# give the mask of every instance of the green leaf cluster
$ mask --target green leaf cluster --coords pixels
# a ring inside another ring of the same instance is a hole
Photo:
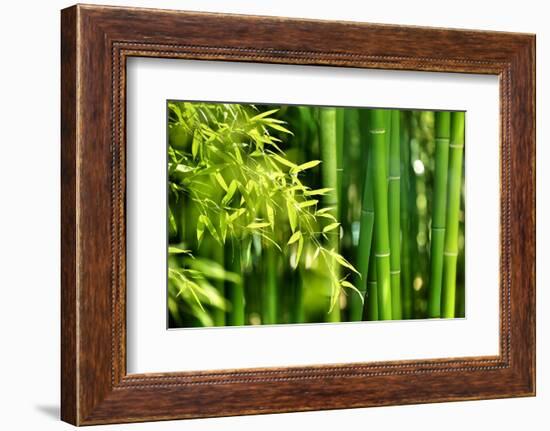
[[[277,109],[261,112],[253,105],[208,103],[168,102],[168,124],[169,234],[172,241],[182,237],[182,224],[177,222],[177,204],[181,198],[192,204],[196,211],[196,223],[185,222],[186,227],[193,226],[193,235],[187,234],[185,248],[177,253],[169,269],[170,301],[183,301],[201,322],[206,323],[208,319],[203,306],[205,302],[214,307],[222,308],[227,305],[207,280],[213,275],[207,273],[207,265],[197,266],[198,259],[191,259],[191,250],[197,250],[207,238],[221,246],[228,244],[239,244],[245,265],[250,263],[251,248],[256,244],[275,249],[289,258],[292,268],[304,263],[303,248],[314,250],[314,259],[321,255],[336,261],[343,269],[356,272],[354,267],[336,251],[326,247],[326,237],[340,229],[335,208],[320,206],[320,198],[331,192],[331,188],[311,189],[302,182],[303,174],[319,166],[322,161],[312,160],[299,164],[292,161],[281,148],[284,138],[293,135],[285,122],[275,117]],[[333,283],[332,304],[338,299],[341,287],[350,287],[338,275],[341,271],[334,271],[331,277]],[[235,274],[223,272],[225,278],[231,279]],[[286,225],[291,229],[279,229]],[[210,263],[210,269],[216,267]]]

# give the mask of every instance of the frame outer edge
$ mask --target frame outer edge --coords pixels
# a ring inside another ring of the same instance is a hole
[[[510,179],[512,193],[511,200],[511,221],[512,229],[511,254],[512,316],[513,321],[511,362],[514,372],[514,382],[519,396],[536,396],[536,215],[536,159],[535,74],[536,68],[535,35],[524,35],[512,58],[510,71],[512,100],[510,124],[511,154]]]
[[[525,170],[529,172],[525,179],[528,184],[528,193],[525,198],[530,211],[529,224],[526,230],[523,245],[526,249],[526,254],[528,258],[524,260],[529,280],[529,285],[524,287],[524,293],[527,297],[525,302],[529,303],[526,332],[528,336],[528,344],[525,348],[526,360],[526,377],[527,382],[526,395],[531,396],[536,396],[536,35],[527,35],[526,40],[526,47],[521,51],[522,57],[519,62],[525,70],[522,81],[525,88],[525,103],[529,115],[524,115],[522,119],[526,137],[526,145],[529,149]]]
[[[77,317],[78,311],[77,288],[77,212],[78,199],[77,178],[77,126],[78,116],[77,112],[78,96],[78,5],[61,10],[61,154],[61,316],[61,401],[60,415],[62,420],[74,425],[79,424],[78,392],[78,336]]]

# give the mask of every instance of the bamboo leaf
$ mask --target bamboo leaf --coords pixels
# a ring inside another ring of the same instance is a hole
[[[297,166],[294,169],[293,167],[292,173],[297,173],[305,170],[310,169],[314,167],[319,165],[322,162],[319,160],[312,160]]]
[[[271,224],[268,222],[255,222],[248,224],[246,227],[250,229],[258,229],[266,227],[269,227]]]
[[[286,203],[289,222],[292,230],[294,232],[296,228],[297,224],[297,217],[296,210],[293,205],[293,204],[289,199]]]
[[[360,275],[360,274],[350,262],[349,262],[342,256],[338,253],[332,250],[329,250],[328,253],[341,265],[347,268]]]
[[[243,165],[244,162],[240,151],[238,148],[235,148],[234,150],[236,161],[237,159],[238,164]]]
[[[333,220],[335,222],[338,220],[332,215],[328,213],[324,213],[322,214],[315,214],[316,217],[327,218],[325,219]]]
[[[265,239],[267,242],[271,244],[281,252],[282,252],[280,245],[267,235],[260,231],[260,232],[257,233],[259,234],[261,238]]]
[[[173,246],[169,246],[168,250],[169,254],[186,254],[191,255],[191,250],[187,249],[182,249],[178,247]]]
[[[332,207],[326,207],[316,211],[316,215],[323,214],[333,210],[335,209]]]
[[[322,248],[318,247],[315,250],[315,251],[312,257],[312,263],[315,262],[318,257],[320,253],[321,249]]]
[[[305,208],[316,205],[319,201],[317,200],[308,200],[310,201],[306,201],[298,203],[298,206],[301,208]]]
[[[227,232],[227,226],[228,216],[227,212],[223,211],[220,214],[220,218],[219,222],[220,228],[220,234],[222,242],[225,243]]]
[[[251,250],[252,240],[250,236],[249,236],[247,240],[245,242],[243,249],[243,266],[245,267],[249,266],[249,265],[251,261]]]
[[[293,169],[297,167],[297,165],[290,161],[272,152],[271,157],[275,158],[275,160],[284,165]]]
[[[244,208],[240,208],[237,210],[228,217],[230,218],[228,218],[230,222],[234,222],[235,220],[246,212],[246,209]]]
[[[280,110],[278,109],[274,109],[272,110],[266,111],[259,114],[249,119],[250,122],[254,122],[258,120],[273,114]]]
[[[201,215],[200,217],[199,215],[199,221],[202,220],[202,221],[214,239],[220,242],[220,240],[216,230],[210,219],[206,216],[205,215]]]
[[[215,173],[214,176],[220,185],[226,192],[228,191],[228,187],[223,177],[219,171]]]
[[[293,133],[289,130],[282,126],[278,124],[275,124],[270,122],[266,122],[266,124],[267,126],[279,131],[281,131],[281,132],[293,135]]]
[[[197,305],[199,306],[202,311],[205,311],[203,306],[195,291],[195,286],[197,286],[196,283],[191,282],[188,280],[184,283],[188,286],[189,290],[196,301]]]
[[[341,286],[344,287],[351,289],[358,294],[361,300],[361,303],[364,304],[364,298],[362,293],[350,282],[346,280],[344,280],[340,282]]]
[[[330,188],[320,188],[322,189],[307,190],[303,193],[307,196],[320,195],[324,195],[330,192],[334,189]]]
[[[273,228],[275,225],[275,214],[272,206],[266,201],[266,210],[268,220]]]
[[[177,225],[173,214],[171,208],[169,208],[169,231],[170,235],[176,235],[177,233]]]
[[[339,222],[334,222],[336,223],[332,223],[324,227],[322,231],[324,233],[328,232],[337,228],[341,225],[340,224]]]
[[[301,231],[295,231],[287,243],[287,245],[290,245],[297,241],[301,238],[302,238],[302,234]]]
[[[204,223],[202,220],[202,215],[201,215],[198,220],[197,223],[197,230],[196,228],[197,240],[200,245],[200,243],[204,233]]]
[[[337,281],[337,280],[332,282],[332,288],[330,305],[329,310],[329,315],[333,310],[336,305],[337,305],[339,297],[339,293],[340,285]]]
[[[193,159],[196,159],[198,153],[200,149],[201,141],[201,137],[200,132],[196,129],[194,132],[193,136],[192,149],[192,153]]]
[[[226,194],[222,200],[221,202],[222,206],[225,206],[229,204],[235,194],[235,193],[238,188],[238,183],[236,180],[232,180],[232,181],[229,186]]]
[[[300,236],[299,240],[298,241],[298,245],[296,257],[296,266],[299,264],[303,249],[304,241],[303,236]]]
[[[233,283],[241,283],[241,276],[235,273],[227,271],[225,269],[220,263],[213,261],[209,259],[195,259],[193,260],[189,259],[189,265],[193,268],[199,273],[204,275],[205,277],[216,280],[225,280],[229,281]]]

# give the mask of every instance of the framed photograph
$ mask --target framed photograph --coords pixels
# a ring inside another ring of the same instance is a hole
[[[62,420],[82,425],[497,398],[535,395],[535,39],[534,35],[82,5],[62,10],[62,153]]]

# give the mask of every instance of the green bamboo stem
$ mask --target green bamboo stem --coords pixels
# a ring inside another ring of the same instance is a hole
[[[375,219],[374,226],[377,284],[379,316],[379,320],[392,320],[391,284],[390,279],[390,251],[388,217],[388,194],[386,148],[387,111],[379,109],[371,109],[369,113],[369,131],[372,144],[374,203]]]
[[[322,162],[322,176],[324,187],[333,189],[325,195],[324,202],[326,206],[335,208],[335,214],[339,215],[338,194],[338,157],[337,108],[320,108],[319,113],[319,130],[320,146]],[[328,247],[337,251],[339,250],[339,237],[338,230],[334,230],[328,235],[329,241]],[[327,319],[331,322],[336,322],[340,321],[340,314],[339,303],[329,312]],[[327,262],[330,271],[334,272],[336,277],[339,279],[339,267],[334,258],[327,256]]]
[[[411,176],[412,174],[410,156],[410,112],[404,112],[402,117],[401,126],[401,165],[400,198],[400,219],[402,234],[401,257],[401,270],[402,316],[405,319],[412,319],[412,287],[411,264],[411,224],[409,210],[409,197],[411,193]]]
[[[265,257],[264,255],[265,275],[265,286],[263,290],[262,313],[262,324],[273,324],[278,323],[277,320],[278,291],[277,286],[277,256],[274,250],[270,247],[265,247],[264,249]]]
[[[390,270],[392,309],[392,319],[399,320],[402,318],[401,293],[401,260],[400,256],[401,240],[400,215],[400,114],[399,110],[393,110],[390,112],[391,120],[389,158],[388,197],[389,202],[388,205],[389,237],[391,254],[390,255]]]
[[[304,323],[305,319],[304,306],[303,287],[301,275],[299,267],[292,274],[292,323]]]
[[[435,161],[433,195],[431,237],[431,267],[430,286],[428,300],[428,317],[437,318],[441,316],[441,295],[443,272],[443,259],[445,235],[445,222],[447,199],[447,185],[451,114],[448,112],[435,112]]]
[[[223,266],[224,266],[224,247],[215,241],[212,245],[212,259],[216,262]],[[226,326],[226,318],[224,310],[219,308],[215,308],[213,312],[213,320],[215,326]],[[215,283],[215,287],[220,295],[220,296],[225,298],[225,282],[222,280],[217,280]]]
[[[344,115],[344,141],[342,182],[340,192],[341,199],[339,200],[340,210],[340,218],[343,234],[340,245],[342,250],[348,250],[352,245],[351,224],[350,213],[354,208],[349,195],[350,186],[353,182],[352,177],[353,170],[351,166],[354,162],[352,155],[353,148],[361,146],[361,123],[359,109],[346,109]]]
[[[375,253],[370,253],[369,260],[367,280],[367,289],[365,301],[365,306],[363,314],[363,319],[370,321],[374,321],[379,320],[378,305],[378,294],[376,272],[376,262]],[[374,247],[374,238],[373,240],[373,249]]]
[[[337,174],[337,184],[336,182],[337,189],[338,215],[339,221],[343,220],[342,207],[343,194],[344,158],[344,144],[345,108],[336,108],[336,145],[337,155],[336,153],[337,161],[336,159],[337,167],[336,166]]]
[[[226,267],[230,269],[233,272],[241,276],[241,281],[237,283],[228,282],[226,285],[226,289],[229,293],[229,297],[231,304],[231,308],[228,313],[227,320],[228,325],[233,326],[240,326],[245,325],[245,309],[244,276],[242,269],[241,256],[241,252],[240,247],[236,240],[229,244],[226,250]]]
[[[426,314],[422,312],[423,292],[414,288],[417,277],[423,279],[422,264],[424,257],[424,253],[420,250],[418,242],[418,237],[420,233],[421,222],[421,218],[417,204],[417,198],[423,193],[425,189],[424,175],[417,175],[411,165],[411,190],[409,194],[409,202],[410,232],[411,244],[410,253],[412,286],[413,318],[424,318]],[[411,161],[420,159],[420,145],[421,135],[420,131],[422,127],[421,122],[421,111],[412,111],[410,116],[411,122],[411,138],[410,155]],[[413,151],[412,140],[416,141],[416,150]]]
[[[451,318],[455,317],[456,274],[458,250],[458,237],[460,202],[460,197],[462,178],[462,169],[464,146],[464,136],[465,116],[464,112],[453,112],[451,115],[451,137],[449,153],[449,166],[448,181],[446,226],[444,248],[444,263],[443,278],[442,301],[442,317]]]
[[[368,156],[365,159],[367,160],[364,178],[359,231],[359,239],[357,251],[357,268],[360,274],[357,278],[356,286],[361,293],[366,292],[365,299],[370,292],[367,283],[371,258],[372,243],[374,220],[373,174],[372,159],[372,147],[363,152]],[[352,301],[350,307],[350,320],[354,321],[361,320],[364,313],[363,309],[367,308],[367,303],[362,307],[357,294],[352,293]],[[368,147],[368,134],[362,138],[364,147]],[[369,316],[373,313],[368,312]]]

